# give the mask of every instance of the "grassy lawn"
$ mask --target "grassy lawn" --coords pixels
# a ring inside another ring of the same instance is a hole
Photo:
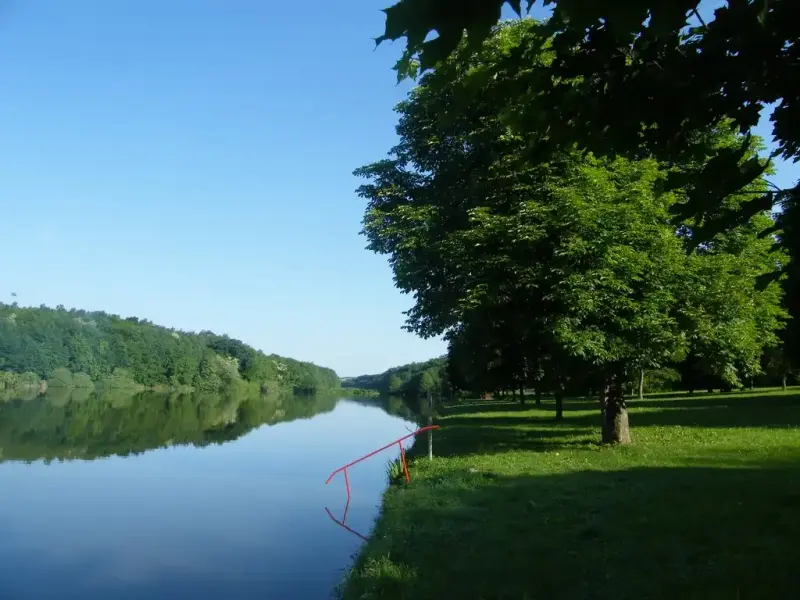
[[[449,407],[438,421],[441,426],[434,439],[435,461],[417,457],[411,466],[412,484],[392,486],[385,495],[381,517],[341,590],[346,600],[377,598],[432,599],[513,599],[788,598],[800,595],[800,390],[662,397],[637,402],[631,407],[632,446],[613,448],[599,446],[599,411],[595,402],[567,401],[564,422],[554,423],[551,405],[539,410],[507,403],[480,402]]]

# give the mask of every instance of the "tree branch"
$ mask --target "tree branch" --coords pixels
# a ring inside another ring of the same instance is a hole
[[[708,26],[700,15],[696,7],[691,11],[698,20],[706,31],[708,30]]]

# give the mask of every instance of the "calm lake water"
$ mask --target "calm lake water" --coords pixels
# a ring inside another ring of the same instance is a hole
[[[325,508],[341,519],[347,498],[341,474],[329,485],[323,484],[332,470],[413,430],[414,424],[387,411],[403,414],[402,406],[319,397],[237,398],[144,395],[124,396],[63,395],[0,402],[0,596],[3,600],[44,598],[79,599],[328,598],[363,541],[331,520]],[[346,525],[367,536],[377,513],[385,481],[385,464],[398,453],[388,451],[351,469],[352,498]]]

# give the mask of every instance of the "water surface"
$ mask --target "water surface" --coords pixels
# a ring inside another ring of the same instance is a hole
[[[323,482],[334,469],[408,432],[414,425],[379,406],[331,397],[236,398],[144,395],[105,398],[94,394],[83,397],[44,397],[0,403],[0,599],[26,598],[137,599],[215,598],[328,598],[363,541],[329,519],[325,506],[340,519],[345,506],[344,482],[339,475],[328,487]],[[347,525],[367,536],[375,517],[385,483],[385,463],[394,456],[389,451],[352,469],[350,478],[353,494]]]

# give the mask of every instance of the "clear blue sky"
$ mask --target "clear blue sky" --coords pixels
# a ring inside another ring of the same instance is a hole
[[[10,303],[13,291],[23,305],[57,304],[143,317],[160,324],[191,330],[209,329],[236,337],[265,350],[331,366],[344,375],[378,372],[396,364],[430,358],[446,351],[442,341],[422,340],[400,329],[412,300],[396,291],[386,259],[368,252],[359,233],[364,202],[355,196],[352,169],[382,157],[395,142],[393,105],[405,95],[391,70],[400,48],[384,45],[375,52],[373,38],[382,32],[384,0],[286,2],[166,0],[97,1],[20,0],[5,3],[0,14],[0,190],[2,216],[0,300]]]
[[[0,201],[2,208],[0,300],[9,302],[14,291],[22,305],[55,304],[136,316],[186,330],[209,329],[237,337],[259,348],[332,367],[341,375],[379,372],[391,366],[444,353],[442,341],[420,339],[400,329],[411,300],[394,289],[386,259],[367,252],[359,232],[364,203],[355,196],[352,169],[382,157],[395,142],[393,107],[409,88],[397,85],[392,70],[400,45],[374,48],[371,38],[382,32],[385,0],[309,1],[305,2],[161,0],[98,1],[14,0],[0,4]],[[783,170],[777,180],[787,183],[798,174]]]

